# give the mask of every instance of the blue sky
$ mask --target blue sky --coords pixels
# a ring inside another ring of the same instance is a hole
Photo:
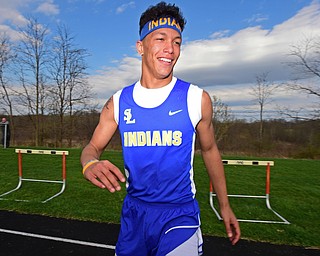
[[[290,71],[282,65],[286,60],[290,45],[297,43],[305,37],[320,35],[320,5],[319,0],[202,0],[194,1],[179,0],[167,2],[174,3],[180,7],[187,20],[186,28],[183,34],[183,46],[180,60],[175,71],[177,76],[198,85],[206,90],[212,95],[216,95],[236,112],[255,109],[249,91],[255,80],[256,75],[267,72],[270,80],[280,82],[290,79]],[[42,23],[46,24],[53,31],[58,23],[66,25],[75,36],[76,41],[79,47],[87,49],[91,55],[88,59],[90,78],[90,82],[97,95],[96,100],[101,104],[117,90],[139,79],[140,69],[140,59],[135,50],[135,43],[138,38],[138,25],[140,14],[150,5],[155,4],[159,1],[125,0],[0,0],[0,32],[6,32],[12,39],[16,39],[16,26],[24,26],[27,17],[36,17]],[[277,103],[273,106],[282,104],[289,105],[293,96],[297,99],[294,104],[297,108],[297,103],[306,104],[306,99],[299,95],[289,95],[284,92],[280,92],[275,96]]]

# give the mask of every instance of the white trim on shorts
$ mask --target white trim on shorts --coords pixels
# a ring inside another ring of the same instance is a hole
[[[203,243],[202,235],[200,227],[199,227],[193,235],[186,241],[177,247],[172,251],[169,253],[165,255],[168,256],[175,256],[188,255],[193,256],[202,255],[203,253],[202,247]]]

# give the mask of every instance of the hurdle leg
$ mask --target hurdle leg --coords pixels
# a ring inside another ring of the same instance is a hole
[[[20,189],[20,188],[22,185],[22,179],[23,181],[22,174],[22,155],[20,151],[19,150],[18,157],[18,165],[19,179],[17,187],[11,190],[0,195],[0,200],[2,200],[1,196],[2,197],[5,196]]]
[[[223,220],[217,209],[215,208],[214,203],[214,199],[213,199],[215,195],[215,193],[213,191],[213,186],[211,182],[210,183],[210,188],[209,197],[209,201],[210,205],[216,216],[220,221]]]
[[[66,156],[64,152],[63,151],[62,160],[62,180],[63,178],[62,182],[58,181],[55,181],[55,183],[62,183],[62,187],[60,191],[61,192],[59,192],[51,197],[41,202],[44,203],[45,203],[60,195],[64,192],[66,185]]]
[[[282,216],[274,210],[272,208],[270,202],[270,164],[268,163],[266,167],[266,205],[268,209],[272,211],[275,215],[283,221],[283,222],[274,221],[270,221],[270,223],[288,224],[290,224],[290,222],[288,221]]]

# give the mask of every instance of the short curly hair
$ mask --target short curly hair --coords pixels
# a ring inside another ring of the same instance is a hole
[[[186,22],[186,21],[179,7],[178,7],[174,4],[168,4],[162,1],[157,4],[153,6],[150,6],[146,11],[141,14],[139,25],[140,29],[139,30],[140,35],[144,25],[148,22],[152,20],[156,20],[163,17],[167,17],[169,16],[175,18],[175,19],[180,26],[182,32],[185,26]]]

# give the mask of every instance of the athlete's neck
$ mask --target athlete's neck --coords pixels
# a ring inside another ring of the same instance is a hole
[[[172,81],[173,76],[171,73],[169,76],[164,78],[148,77],[144,75],[141,76],[140,82],[143,87],[150,89],[155,89],[163,87],[167,85]]]

